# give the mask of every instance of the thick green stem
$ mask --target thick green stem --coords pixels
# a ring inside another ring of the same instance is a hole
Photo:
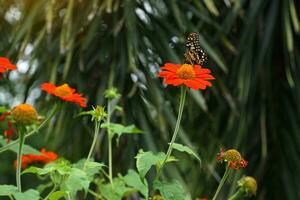
[[[22,158],[22,148],[25,141],[25,132],[22,130],[20,130],[19,133],[19,145],[17,157],[17,164],[16,177],[16,181],[19,192],[21,192],[21,174]]]
[[[157,178],[159,177],[162,169],[167,161],[171,155],[173,149],[173,145],[176,139],[177,135],[179,131],[181,120],[183,112],[185,101],[186,94],[187,88],[185,87],[181,87],[181,93],[180,98],[179,111],[175,127],[173,135],[170,143],[169,144],[169,145],[166,156],[161,166],[158,170],[156,177]]]
[[[109,179],[112,186],[113,188],[113,182],[112,165],[113,165],[112,162],[112,134],[110,129],[108,128],[108,137],[107,135],[108,141],[108,159],[109,165],[108,163],[109,169]],[[107,122],[109,128],[110,123],[110,119],[112,112],[111,104],[111,100],[109,100],[108,103],[108,109],[107,109],[108,111]]]
[[[222,178],[216,191],[213,198],[212,199],[212,200],[216,200],[217,197],[227,178],[228,178],[229,172],[229,167],[227,164],[225,172]]]
[[[237,200],[241,198],[242,196],[243,198],[244,193],[240,188],[236,193],[231,196],[228,200]]]
[[[85,169],[87,164],[94,150],[98,135],[100,126],[100,122],[95,121],[97,122],[95,122],[95,127],[93,141],[89,151],[89,153],[86,160],[84,164],[84,171]]]
[[[36,133],[47,124],[50,119],[54,116],[58,109],[58,105],[57,107],[56,103],[52,110],[49,116],[41,123],[39,127],[25,135],[25,138],[27,138],[35,134]],[[18,143],[19,143],[20,139],[21,138],[19,138],[0,148],[0,153],[4,152],[4,151],[8,150]]]

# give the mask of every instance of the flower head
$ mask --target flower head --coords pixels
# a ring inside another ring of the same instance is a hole
[[[17,69],[16,66],[11,63],[10,63],[9,59],[8,59],[4,57],[0,57],[0,74],[1,74],[9,70],[15,70]]]
[[[238,181],[238,185],[240,186],[242,191],[244,191],[247,196],[251,196],[256,195],[257,189],[257,183],[256,181],[253,177],[249,176],[245,176],[243,177]]]
[[[82,94],[80,94],[76,93],[76,90],[70,87],[69,86],[68,84],[64,84],[59,86],[55,86],[54,84],[50,83],[44,83],[41,85],[41,89],[45,91],[49,94],[54,95],[65,101],[73,102],[78,104],[82,107],[86,107],[86,98],[82,97]]]
[[[195,65],[185,64],[181,65],[181,64],[166,63],[163,67],[161,67],[163,71],[162,71],[158,73],[158,77],[162,77],[165,78],[164,81],[165,84],[169,84],[175,86],[185,85],[186,86],[195,90],[205,90],[207,86],[212,86],[212,84],[207,80],[212,80],[215,78],[210,74],[211,72],[209,69],[203,68],[202,69],[200,65]]]
[[[110,99],[110,100],[119,98],[121,96],[120,93],[119,93],[117,88],[111,87],[113,88],[110,88],[104,91],[104,94],[105,98]]]
[[[27,154],[22,156],[22,164],[21,168],[24,169],[28,167],[28,166],[36,163],[41,164],[46,164],[55,161],[58,157],[56,153],[52,152],[48,152],[44,149],[41,149],[40,152],[42,154],[35,155],[37,154]],[[15,169],[17,166],[17,160],[16,159],[14,163]]]
[[[14,107],[11,112],[11,115],[15,122],[21,125],[31,125],[37,122],[38,120],[38,115],[34,107],[28,104],[21,104],[19,105]]]
[[[244,168],[247,166],[248,162],[242,158],[241,154],[235,149],[230,149],[226,151],[223,150],[225,149],[221,149],[220,153],[217,154],[217,161],[222,162],[228,162],[228,164],[229,168],[233,169],[237,169]]]

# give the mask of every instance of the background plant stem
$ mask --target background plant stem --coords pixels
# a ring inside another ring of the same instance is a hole
[[[110,130],[108,127],[108,160],[109,164],[108,163],[109,169],[109,176],[110,182],[113,188],[113,182],[112,167],[113,163],[112,165],[112,134]],[[108,111],[107,122],[108,126],[109,127],[110,123],[111,113],[112,115],[111,104],[111,100],[109,100],[108,103]]]
[[[228,200],[236,200],[240,199],[243,195],[243,192],[240,188],[236,193],[231,196]]]
[[[216,191],[212,200],[216,200],[217,197],[227,178],[229,174],[229,167],[227,164],[225,172],[220,182]]]
[[[87,162],[88,162],[94,150],[97,139],[97,138],[99,131],[100,126],[100,122],[96,121],[95,122],[95,127],[93,141],[89,151],[89,153],[86,160],[84,164],[84,170],[85,170]]]

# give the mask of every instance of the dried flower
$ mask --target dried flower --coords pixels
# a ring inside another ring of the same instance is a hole
[[[41,89],[45,91],[49,94],[54,95],[65,101],[73,102],[78,104],[82,107],[86,107],[86,98],[82,97],[82,94],[80,94],[76,93],[76,90],[70,87],[69,86],[68,84],[64,84],[59,86],[55,86],[54,84],[50,83],[44,83],[41,85]]]
[[[14,107],[11,112],[12,117],[17,124],[24,125],[31,125],[37,122],[38,120],[38,115],[34,107],[28,104],[21,104],[19,105]]]
[[[217,161],[222,162],[228,162],[228,164],[229,168],[233,169],[237,169],[244,168],[247,166],[248,162],[242,158],[241,154],[235,149],[230,149],[226,151],[223,150],[225,149],[221,149],[220,153],[217,154]]]
[[[158,77],[162,77],[165,78],[164,81],[165,84],[169,84],[175,86],[185,85],[186,86],[195,90],[205,90],[207,86],[212,86],[212,84],[208,81],[206,80],[213,80],[214,78],[210,73],[212,72],[208,69],[203,68],[202,69],[200,65],[195,65],[185,64],[181,65],[181,64],[166,63],[163,67],[160,67],[164,70],[158,73]]]

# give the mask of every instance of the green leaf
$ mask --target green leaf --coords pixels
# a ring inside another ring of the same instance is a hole
[[[122,124],[112,123],[103,123],[101,126],[101,128],[105,128],[109,129],[114,133],[118,134],[120,137],[123,133],[130,134],[138,134],[143,132],[134,125],[124,126]]]
[[[67,193],[64,191],[55,191],[57,192],[53,192],[49,197],[49,200],[58,200],[62,198],[66,199],[67,197]]]
[[[78,191],[83,190],[84,190],[86,193],[89,187],[90,181],[86,173],[83,171],[77,168],[71,168],[71,170],[69,176],[65,178],[65,179],[61,185],[61,189],[70,192],[71,196],[75,196],[75,195]]]
[[[173,143],[173,149],[175,149],[182,152],[185,152],[193,156],[201,163],[201,160],[199,156],[190,148],[181,144],[177,143]]]
[[[90,178],[93,178],[94,175],[101,172],[99,171],[105,166],[106,166],[105,164],[91,161],[87,161],[87,163],[86,160],[87,159],[82,159],[77,162],[78,163],[73,164],[73,166],[79,169],[83,169],[84,167],[85,161],[86,163],[85,170],[85,171]]]
[[[25,144],[22,149],[23,155],[26,154],[32,154],[39,155],[40,153],[41,152],[36,149],[30,146]],[[9,146],[9,150],[14,151],[12,152],[18,153],[18,143],[15,144],[10,147]],[[0,144],[3,146],[5,146],[7,143],[6,139],[2,137],[0,137]]]
[[[8,110],[6,107],[2,106],[0,106],[0,113],[7,112]]]
[[[156,180],[155,182],[154,180],[153,186],[155,190],[159,190],[161,195],[162,196],[164,200],[183,200],[187,199],[185,195],[185,193],[182,187],[177,181],[169,182],[163,182]]]
[[[0,196],[9,196],[13,194],[14,193],[18,192],[18,188],[16,186],[12,185],[0,185]]]
[[[15,199],[18,200],[38,200],[40,199],[39,192],[35,190],[31,189],[27,190],[26,192],[22,193],[19,192],[14,194]]]
[[[140,175],[140,176],[143,180],[145,176],[150,169],[153,165],[156,165],[156,168],[159,168],[162,164],[166,157],[165,153],[161,152],[155,154],[152,152],[151,151],[145,152],[142,150],[140,150],[136,157],[136,166]],[[175,161],[177,160],[173,157],[171,157],[165,162],[170,162]]]
[[[123,177],[122,178],[128,186],[130,186],[136,189],[144,195],[145,199],[148,199],[148,193],[149,193],[148,189],[148,185],[146,181],[145,180],[145,185],[141,180],[139,175],[135,170],[129,169],[127,175],[126,175]]]

